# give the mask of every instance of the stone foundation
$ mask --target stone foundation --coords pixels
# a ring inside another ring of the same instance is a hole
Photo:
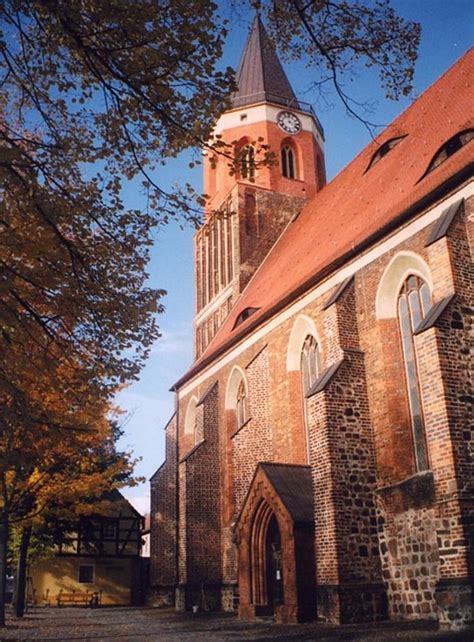
[[[175,586],[161,586],[159,587],[153,587],[149,588],[146,601],[147,605],[150,606],[160,608],[172,607],[175,606]]]
[[[238,586],[235,582],[234,584],[223,585],[221,589],[221,607],[223,611],[228,612],[234,612],[238,609],[239,597],[238,590]]]
[[[221,584],[201,583],[203,584],[190,584],[182,585],[176,588],[175,596],[175,608],[177,612],[192,611],[196,606],[199,611],[218,611],[222,609],[222,589]]]
[[[348,585],[344,586],[332,585],[321,585],[317,587],[317,619],[323,621],[337,624],[374,621],[387,619],[388,612],[386,591],[382,584],[374,584],[370,585]]]
[[[474,596],[471,584],[470,578],[464,578],[442,579],[436,584],[435,596],[438,612],[438,616],[440,628],[448,630],[453,630],[460,629],[474,622]]]

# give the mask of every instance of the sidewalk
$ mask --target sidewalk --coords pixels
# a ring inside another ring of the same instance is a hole
[[[440,641],[459,641],[474,642],[474,627],[468,631],[453,633],[440,632],[432,622],[399,623],[389,622],[339,626],[316,623],[297,625],[277,625],[270,620],[253,623],[239,621],[234,615],[201,613],[195,614],[178,614],[170,610],[161,610],[144,607],[122,607],[93,609],[66,607],[61,609],[53,608],[39,608],[28,613],[21,622],[8,615],[6,628],[0,631],[0,642],[7,640],[77,641],[136,642],[157,640],[161,642],[214,641],[245,641],[250,640],[261,642],[272,640],[289,641],[370,641],[374,642],[431,640]]]

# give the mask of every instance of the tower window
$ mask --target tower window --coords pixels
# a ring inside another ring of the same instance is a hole
[[[405,367],[407,388],[410,411],[417,471],[423,471],[429,468],[424,422],[418,374],[416,353],[414,341],[414,331],[425,316],[430,306],[430,293],[427,285],[419,276],[411,275],[405,281],[400,292],[398,302],[398,311],[401,337]]]
[[[437,151],[422,178],[432,171],[438,166],[446,160],[474,138],[474,129],[468,129],[458,133],[450,139]]]
[[[293,149],[289,146],[284,146],[281,150],[281,160],[282,174],[284,177],[293,179],[297,177],[296,176],[295,155]]]
[[[240,164],[241,177],[245,179],[255,179],[255,151],[252,145],[248,145],[243,148]]]

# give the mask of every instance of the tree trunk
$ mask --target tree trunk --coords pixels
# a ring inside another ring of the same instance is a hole
[[[7,557],[8,531],[8,518],[6,514],[0,511],[0,627],[5,626],[5,609],[6,587]]]
[[[22,528],[21,538],[18,555],[17,572],[16,577],[14,599],[14,615],[19,618],[23,617],[25,611],[27,570],[27,562],[28,552],[31,535],[31,526],[27,526]]]

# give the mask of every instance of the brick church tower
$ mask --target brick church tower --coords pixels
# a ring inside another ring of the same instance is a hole
[[[325,183],[323,144],[323,130],[312,108],[297,99],[258,15],[252,25],[237,72],[237,91],[232,95],[232,107],[219,118],[213,134],[228,145],[225,153],[204,155],[204,191],[209,197],[205,223],[195,237],[196,296],[197,307],[195,321],[195,357],[201,355],[223,322],[235,301],[288,223]],[[267,146],[274,161],[264,165],[262,145]],[[235,172],[231,174],[229,166],[229,152],[238,159]]]

